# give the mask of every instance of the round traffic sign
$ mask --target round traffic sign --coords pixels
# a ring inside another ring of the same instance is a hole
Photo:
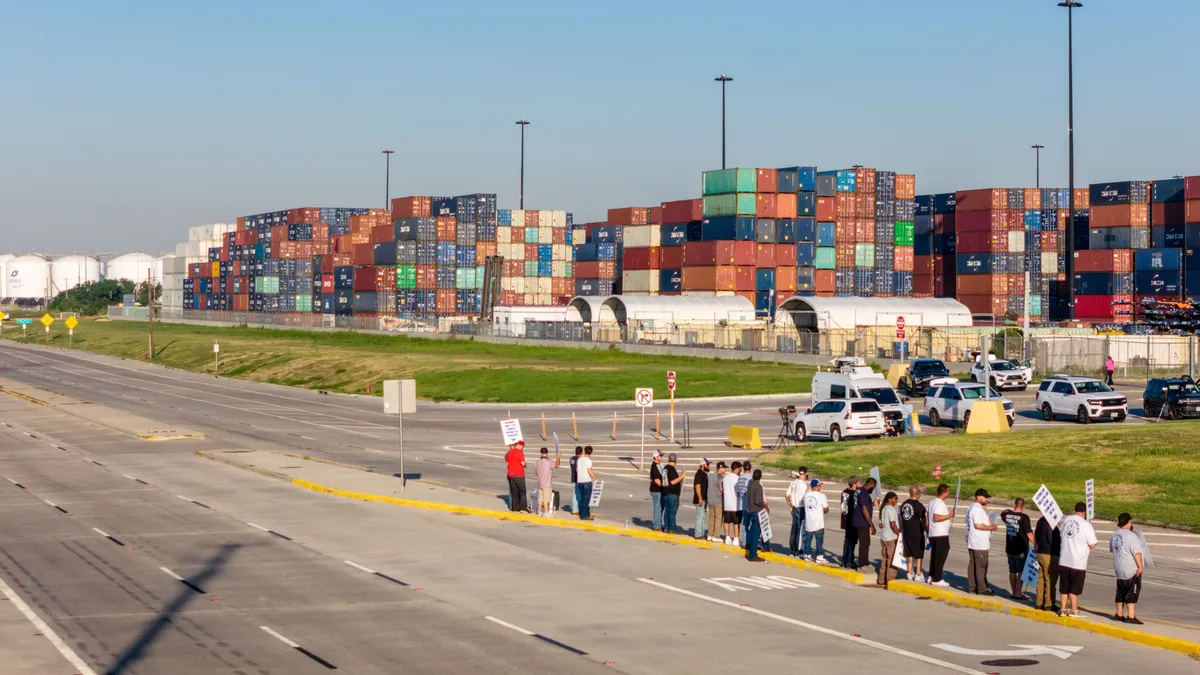
[[[676,383],[676,376],[674,371],[668,371],[667,378],[668,389],[674,392]]]
[[[896,320],[896,324],[897,330],[903,330],[906,324],[903,316],[899,316]]]
[[[635,402],[638,407],[651,407],[653,400],[653,390],[650,388],[639,388],[635,390]]]

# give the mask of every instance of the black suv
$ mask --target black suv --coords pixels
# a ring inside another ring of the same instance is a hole
[[[1161,379],[1153,379],[1149,381],[1143,395],[1143,404],[1144,416],[1172,419],[1191,418],[1200,418],[1200,388],[1187,376],[1181,378]]]
[[[949,377],[950,373],[947,367],[940,359],[916,359],[911,362],[901,383],[902,387],[911,396],[923,396],[927,394],[932,380],[941,377]]]

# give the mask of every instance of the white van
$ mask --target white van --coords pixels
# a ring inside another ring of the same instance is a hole
[[[882,375],[871,370],[861,357],[839,357],[830,362],[838,370],[824,371],[814,374],[811,388],[813,401],[822,401],[839,399],[868,398],[875,400],[883,412],[886,424],[895,428],[898,434],[904,434],[904,419],[901,401],[895,390]]]

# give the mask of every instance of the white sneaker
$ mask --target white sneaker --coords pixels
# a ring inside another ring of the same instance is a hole
[[[822,555],[818,555],[815,559],[815,562],[819,564],[828,564],[829,561]]]
[[[727,536],[726,536],[724,540],[724,544],[727,545],[732,545],[733,541],[731,537]]]
[[[939,580],[941,581],[931,582],[931,585],[938,587],[948,587],[951,585],[944,580]]]

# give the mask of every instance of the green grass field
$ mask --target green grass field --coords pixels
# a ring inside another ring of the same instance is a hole
[[[155,324],[157,363],[210,374],[214,368],[213,343],[220,341],[220,373],[225,376],[347,393],[380,393],[382,380],[416,378],[419,398],[440,401],[507,402],[570,402],[632,399],[634,387],[649,386],[666,392],[666,371],[676,370],[679,396],[689,398],[738,395],[808,392],[814,368],[766,362],[733,361],[631,354],[612,349],[578,349],[488,344],[471,340],[441,340],[346,332],[318,332]],[[72,348],[132,359],[144,359],[147,350],[146,323],[121,321],[84,321],[75,331]],[[1,337],[41,345],[45,333],[40,323],[30,326],[27,338],[8,321]],[[52,326],[50,345],[68,347],[67,329],[58,321]]]
[[[761,458],[766,464],[791,470],[803,464],[820,476],[842,479],[857,474],[865,478],[869,468],[878,465],[885,485],[923,485],[929,493],[939,481],[931,477],[934,466],[941,463],[944,482],[954,486],[956,477],[962,476],[964,497],[979,487],[987,488],[994,497],[1029,499],[1044,482],[1065,512],[1084,499],[1084,481],[1095,478],[1097,514],[1112,518],[1126,510],[1137,518],[1200,527],[1200,494],[1195,487],[1200,479],[1200,422],[1176,422],[1145,425],[1099,424],[1088,427],[1063,426],[1049,429],[986,435],[956,434],[842,443],[811,443],[786,453],[770,453]],[[826,492],[839,492],[845,485],[830,485]]]

